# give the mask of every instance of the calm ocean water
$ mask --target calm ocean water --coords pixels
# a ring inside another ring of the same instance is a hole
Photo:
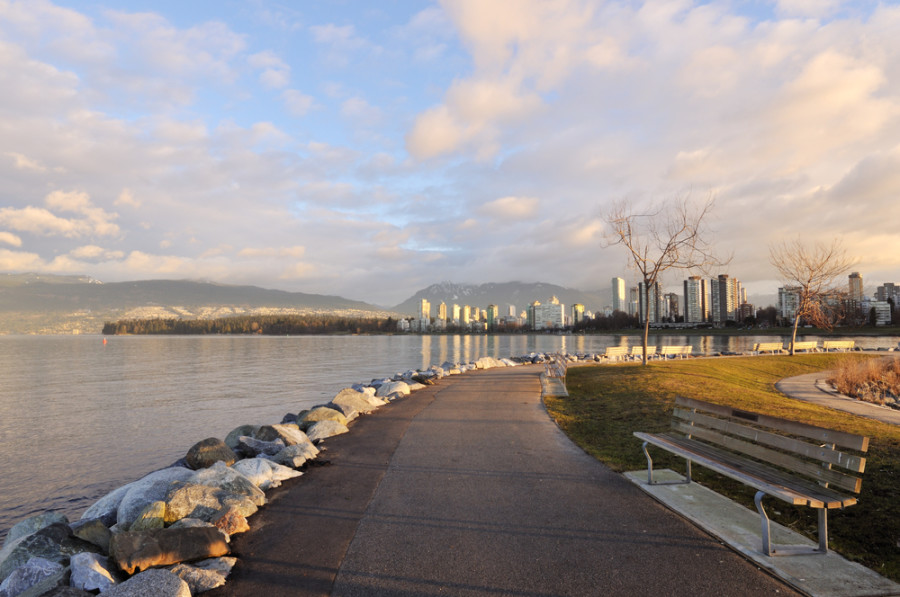
[[[181,458],[194,443],[209,436],[222,438],[237,425],[276,423],[285,415],[331,399],[339,390],[352,384],[449,361],[466,362],[486,355],[498,358],[541,352],[602,352],[607,346],[640,343],[636,336],[427,336],[391,336],[309,336],[289,337],[151,336],[109,337],[105,345],[101,336],[0,336],[0,501],[0,538],[15,522],[37,513],[56,509],[77,520],[83,510],[107,492]],[[773,340],[769,337],[744,337],[655,335],[651,344],[693,344],[695,353],[749,350],[754,342]],[[869,348],[897,346],[898,338],[857,338],[857,345]]]

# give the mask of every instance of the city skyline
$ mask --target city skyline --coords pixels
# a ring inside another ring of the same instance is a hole
[[[707,239],[725,255],[751,295],[772,294],[780,284],[767,258],[767,246],[799,236],[809,242],[839,238],[869,280],[900,280],[900,239],[895,224],[900,213],[900,38],[900,6],[888,3],[778,0],[764,3],[478,0],[318,3],[157,2],[144,11],[119,0],[0,1],[0,177],[0,271],[87,275],[105,281],[195,279],[346,297],[382,305],[395,304],[435,280],[538,280],[573,288],[604,289],[628,264],[623,249],[606,245],[604,215],[619,200],[640,211],[677,197],[716,198]],[[663,287],[682,284],[666,277]]]

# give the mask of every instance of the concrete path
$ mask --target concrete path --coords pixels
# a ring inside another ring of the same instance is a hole
[[[775,384],[776,389],[789,397],[814,403],[819,405],[892,424],[900,424],[900,410],[893,409],[854,399],[836,392],[825,381],[828,377],[830,372],[824,371],[786,378]]]
[[[327,441],[333,466],[317,468],[295,481],[251,520],[253,531],[235,537],[233,547],[240,560],[226,587],[207,593],[211,596],[278,595],[510,595],[534,597],[557,595],[788,595],[797,593],[641,492],[633,483],[606,468],[569,441],[549,418],[540,401],[540,366],[494,369],[448,378],[355,423],[350,433]]]

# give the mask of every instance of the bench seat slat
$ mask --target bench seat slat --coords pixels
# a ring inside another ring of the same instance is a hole
[[[681,456],[723,475],[748,485],[793,505],[802,505],[814,508],[840,508],[852,505],[858,501],[855,497],[841,495],[824,487],[805,483],[761,464],[747,460],[705,444],[688,439],[664,434],[653,434],[634,432],[635,437]]]
[[[740,419],[784,432],[805,437],[821,443],[831,443],[844,448],[864,452],[868,450],[868,437],[820,427],[767,415],[747,412],[734,408],[682,397],[676,397],[676,404],[688,408],[696,409],[725,417]]]
[[[861,479],[840,472],[812,462],[804,461],[788,454],[770,449],[707,429],[696,427],[683,426],[679,431],[709,442],[717,444],[733,452],[738,452],[742,454],[788,470],[802,475],[817,482],[827,483],[858,494],[861,485]]]
[[[825,463],[835,465],[856,473],[864,473],[866,458],[849,454],[823,446],[813,444],[760,429],[748,427],[734,422],[708,416],[696,411],[676,408],[674,412],[673,427],[676,419],[686,422],[678,426],[680,431],[687,434],[692,432],[686,427],[692,422],[696,425],[720,431],[725,433],[754,441],[768,446],[795,453],[805,457],[818,460]]]

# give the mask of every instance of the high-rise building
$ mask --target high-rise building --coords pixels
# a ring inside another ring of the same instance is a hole
[[[471,308],[469,305],[465,305],[462,310],[462,323],[468,325],[471,320]]]
[[[680,312],[679,305],[679,296],[675,293],[666,293],[663,298],[663,312],[662,317],[667,320],[672,322],[676,321]]]
[[[639,313],[640,303],[640,290],[638,286],[634,286],[629,289],[629,294],[628,307],[627,311],[630,316],[636,316],[640,317]]]
[[[848,297],[851,302],[857,305],[861,304],[863,297],[863,280],[861,274],[857,272],[853,272],[848,277]]]
[[[458,324],[461,319],[461,307],[457,304],[453,304],[452,309],[452,318],[454,322]]]
[[[564,305],[559,302],[558,298],[553,296],[547,304],[542,304],[536,300],[531,306],[530,311],[532,329],[560,329],[565,327],[565,316]]]
[[[488,306],[486,314],[487,318],[487,325],[489,330],[495,329],[499,321],[499,306],[492,304]]]
[[[786,287],[782,287],[778,289],[778,308],[780,316],[792,322],[799,306],[800,291],[800,287],[790,286]]]
[[[723,324],[728,321],[737,321],[739,316],[739,310],[744,294],[740,281],[735,278],[731,278],[726,274],[721,274],[715,279],[710,280],[710,321]]]
[[[447,307],[446,303],[442,301],[438,308],[438,319],[442,321],[447,321]]]
[[[885,302],[890,300],[894,303],[895,307],[898,305],[898,300],[900,300],[900,286],[893,283],[885,283],[881,286],[877,287],[875,295],[876,300]]]
[[[430,320],[431,309],[431,305],[428,299],[421,299],[419,318],[423,320]]]
[[[708,280],[699,276],[692,276],[684,281],[684,321],[687,323],[703,323],[708,321],[709,316],[708,293]]]
[[[623,278],[615,277],[611,279],[612,285],[612,305],[613,311],[626,311],[626,303],[625,282]]]
[[[576,324],[580,323],[584,318],[585,312],[585,308],[583,304],[576,303],[572,307],[572,315],[573,323]]]
[[[645,315],[651,323],[659,323],[661,316],[661,309],[662,291],[661,286],[658,282],[649,287],[649,296],[645,293],[643,281],[638,286],[639,311],[638,316],[641,323],[645,323]],[[644,300],[648,300],[649,310],[645,305]]]

